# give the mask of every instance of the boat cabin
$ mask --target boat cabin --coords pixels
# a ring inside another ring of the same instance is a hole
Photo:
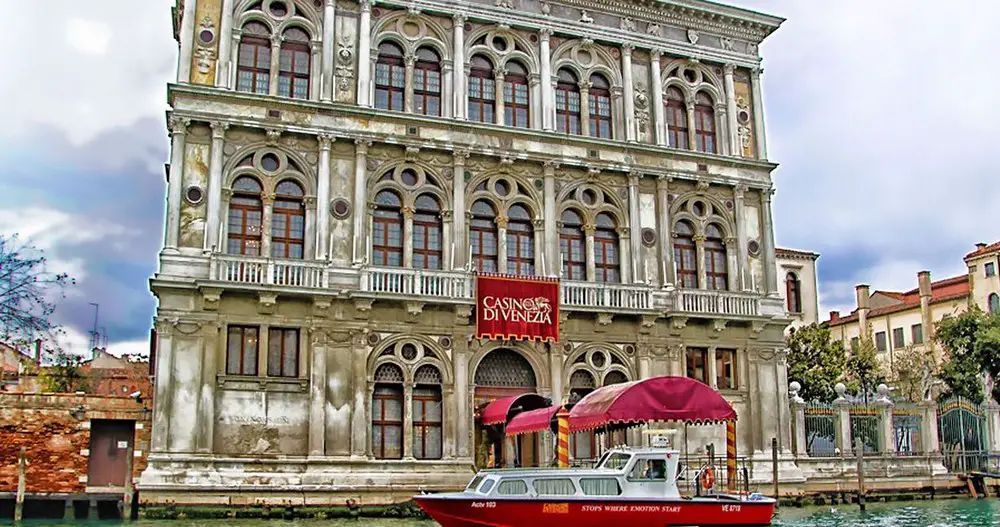
[[[679,451],[662,448],[637,448],[619,447],[607,451],[592,469],[563,469],[541,468],[487,470],[478,472],[463,493],[492,498],[503,498],[565,497],[636,498],[679,498],[677,486]]]

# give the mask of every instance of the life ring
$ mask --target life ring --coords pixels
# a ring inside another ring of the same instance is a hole
[[[714,470],[710,467],[706,467],[702,472],[700,479],[703,488],[707,490],[711,489],[714,485],[715,481]]]

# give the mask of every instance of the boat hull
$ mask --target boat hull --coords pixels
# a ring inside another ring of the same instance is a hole
[[[549,525],[564,525],[576,527],[602,527],[617,526],[640,527],[721,526],[767,526],[771,524],[775,503],[770,498],[757,501],[713,499],[694,499],[658,500],[647,499],[599,500],[479,499],[469,496],[425,495],[414,497],[418,505],[443,527],[531,527]]]

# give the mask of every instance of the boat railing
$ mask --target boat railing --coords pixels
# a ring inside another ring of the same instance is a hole
[[[753,471],[752,460],[747,457],[736,457],[735,473],[731,473],[727,466],[725,457],[693,456],[681,456],[678,466],[677,485],[679,492],[683,495],[700,496],[723,493],[732,494],[732,493],[749,494],[758,490],[756,485],[751,483],[750,478]],[[713,480],[710,488],[706,488],[705,484],[709,479]]]

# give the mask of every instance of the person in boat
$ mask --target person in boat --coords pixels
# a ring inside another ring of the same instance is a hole
[[[666,463],[664,460],[647,460],[646,465],[646,469],[644,473],[644,479],[665,479],[666,475],[665,473]]]

